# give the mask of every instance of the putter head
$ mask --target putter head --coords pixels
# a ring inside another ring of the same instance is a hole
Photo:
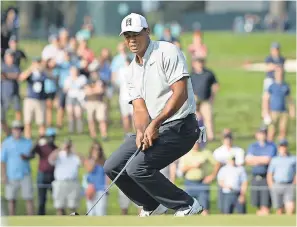
[[[80,215],[76,212],[74,212],[69,215],[71,216],[76,216]]]

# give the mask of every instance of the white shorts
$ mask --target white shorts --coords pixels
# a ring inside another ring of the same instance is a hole
[[[22,180],[13,180],[8,182],[5,187],[5,198],[8,200],[16,200],[18,195],[18,191],[20,187],[21,189],[22,198],[25,200],[32,200],[33,198],[33,188],[32,179],[30,175],[26,175]]]
[[[130,116],[128,115],[132,116],[133,112],[133,107],[132,105],[128,103],[129,102],[125,100],[121,100],[119,101],[121,116],[123,117]]]
[[[74,209],[78,207],[79,206],[81,187],[78,181],[58,181],[56,180],[52,182],[53,197],[54,203],[54,207],[57,209],[67,208]]]

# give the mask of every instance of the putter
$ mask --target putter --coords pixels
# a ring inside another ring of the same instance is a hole
[[[126,169],[127,167],[130,163],[138,154],[142,149],[142,146],[139,146],[141,147],[136,150],[136,151],[129,159],[126,163],[122,170],[119,173],[111,183],[106,189],[104,192],[99,198],[96,202],[89,210],[85,215],[86,216],[90,213],[93,208],[94,208],[104,195],[108,192],[111,187],[116,181],[120,176]],[[71,216],[75,216],[80,215],[76,212],[74,212],[69,215]]]

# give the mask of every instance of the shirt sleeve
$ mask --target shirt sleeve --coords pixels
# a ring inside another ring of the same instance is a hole
[[[180,50],[178,50],[176,46],[173,46],[173,47],[167,50],[166,53],[167,54],[163,53],[162,66],[164,70],[167,81],[169,85],[170,86],[179,80],[184,77],[189,77],[189,73],[188,72],[186,63],[182,53]]]
[[[220,181],[224,180],[224,177],[225,169],[223,166],[219,171],[218,173],[217,180]]]
[[[7,161],[7,157],[8,159],[7,154],[7,149],[5,141],[2,145],[1,156],[1,162],[6,163]]]
[[[32,141],[31,140],[27,140],[26,142],[26,146],[23,148],[25,148],[22,153],[23,154],[27,156],[31,154],[32,145]]]
[[[247,174],[243,166],[242,168],[241,166],[242,170],[241,168],[240,182],[242,183],[247,181]]]
[[[216,78],[214,73],[212,71],[211,74],[211,85],[218,83],[218,82]]]
[[[210,164],[215,165],[217,162],[212,153],[210,152],[212,151],[208,151],[207,154],[207,158]]]
[[[236,164],[239,165],[243,165],[244,163],[244,158],[245,158],[244,154],[244,150],[243,149],[239,149],[236,156]]]
[[[268,87],[267,92],[270,94],[274,93],[273,92],[273,86],[272,85],[274,84],[272,84]]]
[[[286,96],[289,96],[290,94],[290,88],[291,87],[287,86]]]
[[[218,153],[218,149],[215,149],[213,153],[213,156],[216,161],[220,162]]]
[[[27,59],[27,58],[26,54],[22,51],[20,51],[21,53],[21,57],[25,59]]]
[[[272,175],[275,171],[275,159],[272,159],[268,167],[268,171],[267,169],[268,173],[272,173]]]
[[[254,154],[254,152],[253,145],[250,145],[248,148],[246,157],[247,156],[253,156]]]
[[[271,157],[275,157],[277,154],[277,146],[273,143],[271,143],[271,149],[269,151],[268,156]]]

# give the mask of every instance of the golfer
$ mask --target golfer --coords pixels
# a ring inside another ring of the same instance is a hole
[[[121,32],[130,51],[136,54],[129,67],[129,75],[127,79],[129,94],[129,103],[133,105],[133,117],[136,134],[129,136],[119,148],[110,157],[105,163],[104,168],[107,175],[113,180],[121,170],[132,154],[142,145],[142,151],[134,158],[125,171],[116,182],[117,186],[135,203],[143,208],[139,215],[144,216],[156,215],[165,213],[168,208],[176,211],[174,216],[186,216],[201,213],[203,209],[199,202],[174,185],[159,171],[188,152],[194,144],[205,133],[200,133],[195,114],[196,107],[194,95],[185,60],[181,51],[174,45],[168,42],[150,40],[149,36],[150,32],[146,19],[141,15],[133,13],[124,18],[121,24]]]

